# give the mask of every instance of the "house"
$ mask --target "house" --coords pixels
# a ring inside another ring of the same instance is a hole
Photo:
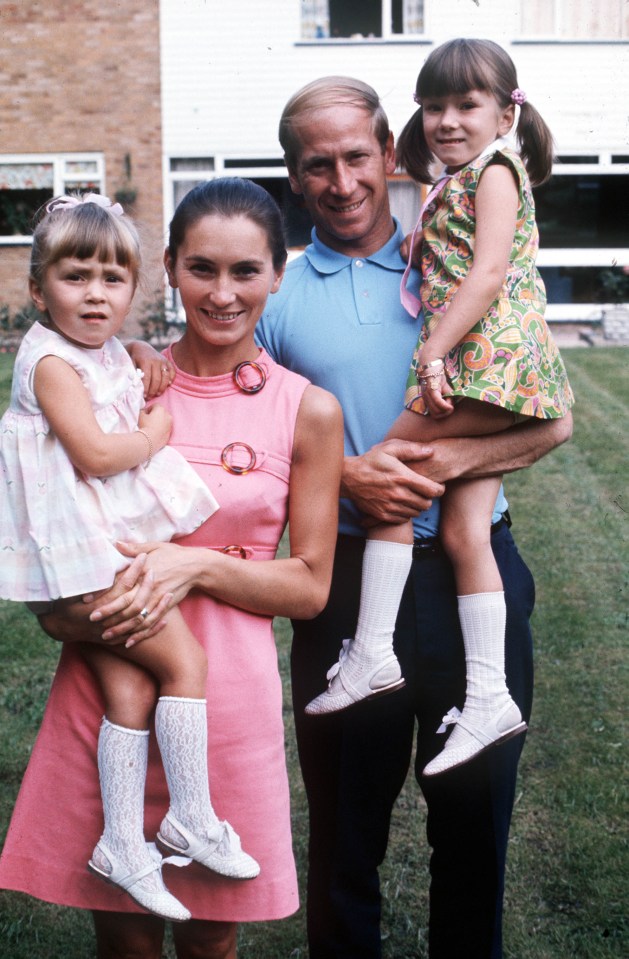
[[[94,191],[120,198],[140,222],[145,240],[145,296],[153,296],[162,283],[163,207],[159,24],[159,0],[127,0],[123,3],[103,4],[94,0],[20,0],[0,3],[0,303],[17,310],[28,302],[27,274],[30,251],[30,222],[33,214],[49,197],[73,190]]]
[[[539,262],[548,285],[550,319],[599,318],[605,299],[629,297],[621,292],[629,277],[621,269],[629,266],[629,148],[626,107],[629,97],[629,5],[623,0],[398,0],[275,0],[267,5],[254,0],[134,0],[105,11],[99,3],[46,1],[0,5],[0,46],[3,80],[0,101],[0,202],[8,180],[3,167],[25,188],[26,166],[50,162],[95,162],[102,188],[111,194],[132,185],[138,196],[132,208],[153,247],[159,248],[176,203],[191,185],[210,176],[239,175],[252,177],[271,191],[285,212],[289,245],[298,248],[308,242],[309,220],[290,191],[277,138],[278,117],[288,96],[307,81],[326,74],[355,75],[372,84],[380,94],[394,130],[397,134],[415,107],[412,97],[417,72],[433,46],[453,36],[485,36],[500,42],[515,59],[521,86],[552,128],[558,153],[553,181],[536,192],[542,245]],[[28,238],[7,232],[0,239],[0,275],[6,300],[22,272]],[[390,185],[393,209],[408,230],[420,203],[417,188],[404,176],[394,176]],[[67,181],[54,181],[54,193],[59,191]],[[2,230],[13,229],[4,217]]]

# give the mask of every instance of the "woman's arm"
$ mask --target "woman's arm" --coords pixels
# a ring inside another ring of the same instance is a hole
[[[162,394],[175,377],[175,369],[168,359],[156,350],[146,341],[133,340],[126,345],[127,351],[134,365],[143,372],[143,381],[144,395],[146,399],[152,399]]]
[[[138,427],[147,433],[150,440],[141,432],[107,434],[102,431],[95,417],[88,393],[75,370],[61,358],[49,355],[40,360],[35,370],[34,390],[38,403],[52,430],[61,443],[74,466],[84,474],[98,477],[109,476],[145,463],[153,453],[165,446],[170,434],[171,416],[163,407],[153,406],[151,410],[141,412]]]
[[[159,603],[165,594],[172,594],[171,605],[177,604],[193,588],[201,589],[217,599],[246,610],[264,615],[310,619],[324,607],[329,591],[338,522],[338,505],[343,446],[342,415],[338,403],[329,393],[310,385],[303,396],[297,419],[289,488],[289,558],[248,562],[208,549],[165,544],[126,545],[122,552],[131,557],[140,552],[147,552],[146,568],[153,573],[155,586],[151,604]],[[94,617],[108,626],[102,637],[108,642],[132,632],[136,640],[144,638],[143,629],[137,630],[137,603],[128,604],[124,596],[101,606]],[[152,628],[155,613],[148,603],[149,612],[145,628]]]

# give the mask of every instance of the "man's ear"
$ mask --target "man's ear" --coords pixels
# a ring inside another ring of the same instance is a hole
[[[395,149],[393,133],[389,132],[384,152],[385,160],[385,171],[387,175],[392,175],[395,173],[396,165]]]
[[[301,195],[303,193],[297,173],[296,169],[288,163],[285,155],[284,159],[287,169],[289,182],[292,192],[297,195]]]

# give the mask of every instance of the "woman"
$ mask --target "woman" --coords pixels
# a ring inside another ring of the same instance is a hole
[[[215,491],[221,509],[209,522],[177,544],[147,544],[142,548],[121,548],[134,561],[114,589],[91,605],[77,603],[44,618],[44,625],[56,638],[116,643],[148,639],[158,629],[168,607],[177,603],[208,656],[208,743],[213,801],[219,815],[229,818],[262,868],[259,877],[245,883],[214,877],[194,862],[183,870],[167,866],[168,887],[192,911],[192,920],[173,927],[178,959],[235,959],[237,922],[282,918],[298,907],[290,834],[288,787],[284,756],[280,680],[272,631],[272,616],[311,617],[323,607],[329,590],[342,456],[341,414],[334,398],[278,366],[254,343],[254,328],[269,295],[279,289],[286,257],[279,212],[264,190],[244,180],[225,179],[201,184],[184,198],[173,218],[165,262],[171,287],[178,288],[186,315],[185,334],[165,354],[176,370],[173,384],[159,400],[174,417],[170,444],[178,449]],[[23,783],[0,866],[0,884],[52,902],[93,909],[99,959],[159,959],[164,922],[139,910],[124,894],[85,874],[85,851],[92,848],[101,828],[94,749],[103,710],[98,690],[76,649],[66,642],[39,736]],[[154,838],[167,800],[158,756],[150,754],[146,794],[145,834]],[[155,696],[151,678],[139,668],[127,687],[130,700]],[[38,806],[42,793],[59,817],[39,826]],[[287,559],[273,559],[287,520],[291,552]],[[92,614],[92,626],[86,631],[86,611]]]

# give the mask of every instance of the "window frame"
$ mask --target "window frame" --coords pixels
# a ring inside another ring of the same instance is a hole
[[[429,11],[430,5],[429,0],[423,0],[424,6],[423,13],[424,25],[422,33],[393,33],[390,27],[392,16],[392,6],[393,0],[380,0],[381,6],[381,36],[376,37],[364,36],[336,37],[312,37],[308,38],[302,37],[297,41],[295,45],[340,45],[349,44],[353,45],[364,44],[403,43],[432,42],[429,38],[428,27]],[[303,23],[300,15],[300,25]]]
[[[66,170],[66,163],[91,163],[96,162],[96,173],[89,178],[92,183],[96,183],[100,192],[105,194],[105,167],[104,154],[93,152],[82,152],[80,153],[54,153],[0,154],[0,167],[11,165],[51,164],[53,171],[53,178],[52,197],[63,195],[66,190],[66,185],[80,179],[76,173]],[[0,246],[32,245],[32,236],[27,234],[18,234],[12,235],[0,234]]]

